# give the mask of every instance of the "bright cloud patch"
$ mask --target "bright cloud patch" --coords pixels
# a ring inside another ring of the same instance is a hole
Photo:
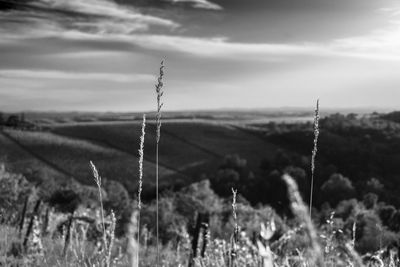
[[[174,3],[187,3],[191,5],[195,8],[207,9],[212,10],[222,10],[223,8],[219,5],[216,4],[209,1],[203,0],[165,0]]]
[[[35,37],[35,34],[58,33],[73,30],[102,35],[105,34],[130,34],[147,31],[152,27],[162,27],[168,30],[172,30],[180,26],[173,21],[155,16],[142,14],[137,9],[119,5],[111,1],[103,0],[71,0],[67,1],[63,0],[41,0],[32,3],[19,10],[7,11],[0,12],[0,21],[2,25],[0,31],[5,34],[26,35]]]

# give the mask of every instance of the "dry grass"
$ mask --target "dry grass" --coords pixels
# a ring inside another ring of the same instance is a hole
[[[312,207],[313,199],[314,183],[315,165],[315,161],[318,149],[319,126],[319,121],[320,117],[319,112],[319,99],[318,99],[316,104],[314,120],[314,140],[313,142],[314,144],[312,152],[311,165],[311,175],[310,196],[309,207],[310,217],[312,214]]]
[[[96,167],[92,161],[90,161],[90,166],[92,170],[94,178],[94,180],[97,186],[98,190],[100,206],[100,210],[102,226],[103,236],[104,247],[107,248],[106,232],[104,215],[103,200],[101,184],[101,177],[98,172],[96,168]]]
[[[142,206],[142,201],[141,197],[143,182],[143,166],[144,148],[145,132],[146,120],[146,116],[144,113],[143,118],[140,141],[139,156],[139,175],[138,196],[138,202],[137,225],[137,251],[136,256],[137,260],[132,264],[138,264],[133,266],[138,266],[139,262],[140,244],[140,214]],[[132,218],[131,217],[131,222],[132,220],[136,221],[136,217]],[[131,216],[136,216],[135,213]]]
[[[163,91],[164,62],[162,60],[159,72],[158,83],[156,84],[157,104],[156,122],[157,124],[156,147],[156,227],[157,249],[157,266],[161,265],[160,264],[160,260],[159,239],[159,168],[158,170],[159,162],[159,145],[161,134],[161,119],[162,113],[161,111],[163,104],[161,101],[164,92]]]

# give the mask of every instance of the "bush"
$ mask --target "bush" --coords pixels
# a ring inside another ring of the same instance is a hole
[[[367,193],[363,198],[363,203],[366,209],[374,209],[376,205],[378,200],[378,196],[376,194],[372,193]]]
[[[48,201],[50,205],[54,207],[57,211],[64,213],[73,213],[78,207],[81,203],[81,199],[77,193],[70,189],[61,189],[59,190],[54,192],[50,197]]]
[[[336,206],[340,201],[352,198],[355,194],[355,190],[350,180],[342,175],[337,173],[332,175],[321,187],[321,191],[324,201],[328,201],[332,206]]]
[[[0,214],[2,221],[6,221],[12,223],[18,213],[22,210],[22,206],[26,198],[30,194],[32,187],[25,177],[21,175],[12,173],[6,171],[4,165],[0,164]]]

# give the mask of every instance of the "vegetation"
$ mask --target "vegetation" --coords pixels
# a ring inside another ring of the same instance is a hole
[[[319,120],[319,107],[317,102],[314,123],[286,123],[212,124],[174,121],[163,125],[163,135],[161,139],[161,108],[163,64],[155,91],[157,95],[157,111],[153,121],[147,124],[145,115],[141,123],[93,123],[87,118],[77,125],[53,126],[46,131],[24,126],[25,119],[12,114],[6,121],[0,115],[2,151],[7,167],[0,165],[0,266],[7,266],[205,266],[226,267],[251,266],[399,266],[400,215],[397,176],[399,172],[396,164],[400,157],[400,126],[397,121],[397,113],[382,115],[333,114]],[[16,169],[36,165],[36,169],[19,174]]]

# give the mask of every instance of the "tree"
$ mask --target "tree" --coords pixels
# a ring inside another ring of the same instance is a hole
[[[379,207],[378,212],[380,218],[385,226],[390,226],[391,222],[391,220],[396,211],[396,209],[394,206],[390,205],[381,205],[383,206]]]
[[[113,180],[105,179],[104,177],[103,182],[104,186],[103,187],[107,194],[107,197],[104,202],[104,208],[107,210],[113,210],[118,218],[130,204],[130,199],[129,194],[126,189],[120,182]]]
[[[0,112],[0,125],[4,125],[4,119],[3,114],[4,113]]]
[[[400,210],[396,210],[391,217],[389,221],[389,228],[394,231],[397,232],[399,232],[400,230]]]
[[[324,200],[329,202],[332,206],[336,206],[340,201],[352,198],[355,194],[355,190],[350,180],[342,175],[337,173],[331,176],[321,187],[321,192]]]
[[[18,126],[19,120],[18,116],[14,115],[10,115],[7,120],[6,125],[6,126],[11,127],[17,128],[16,127]]]
[[[54,207],[59,211],[65,213],[71,213],[71,214],[77,209],[81,202],[79,195],[72,190],[68,189],[62,189],[53,193],[48,201],[50,205]]]
[[[217,193],[221,195],[226,197],[231,195],[231,188],[237,188],[238,185],[240,180],[240,176],[238,172],[236,170],[232,169],[222,169],[217,172],[215,179],[213,179],[213,187]]]
[[[109,211],[113,210],[116,216],[117,222],[115,232],[118,237],[124,234],[126,229],[126,225],[130,220],[132,209],[131,201],[128,192],[124,186],[120,182],[113,180],[111,180],[104,178],[103,181],[104,186],[103,187],[106,193],[106,197],[104,200],[104,209]]]
[[[247,161],[236,154],[231,155],[226,155],[223,162],[220,167],[214,179],[211,180],[212,186],[216,193],[223,196],[230,196],[232,193],[231,188],[239,189],[237,190],[247,197],[248,193],[251,193],[251,189],[254,182],[254,174],[248,169],[247,165]]]
[[[355,217],[359,212],[360,214],[361,208],[359,202],[355,199],[350,199],[348,200],[344,200],[339,202],[339,203],[336,207],[335,212],[335,216],[342,218],[344,221],[348,219],[348,218]]]
[[[221,169],[226,169],[231,168],[229,169],[239,170],[247,167],[247,162],[245,159],[239,158],[241,157],[237,154],[232,154],[234,155],[227,155],[225,156],[223,164],[221,165]]]
[[[367,193],[363,198],[363,203],[366,209],[374,209],[376,205],[378,200],[378,196],[376,194],[372,193]]]
[[[375,252],[384,247],[396,241],[398,238],[393,232],[385,230],[382,226],[381,222],[378,216],[374,212],[368,211],[362,213],[358,215],[356,221],[357,225],[356,232],[356,248],[360,253],[364,254],[368,252]]]
[[[366,192],[370,192],[378,194],[382,192],[384,188],[384,185],[376,178],[372,178],[368,180],[366,184],[366,189],[365,187]]]
[[[280,170],[290,165],[291,165],[292,162],[289,155],[285,152],[282,150],[278,150],[275,155],[274,160],[274,166]]]

